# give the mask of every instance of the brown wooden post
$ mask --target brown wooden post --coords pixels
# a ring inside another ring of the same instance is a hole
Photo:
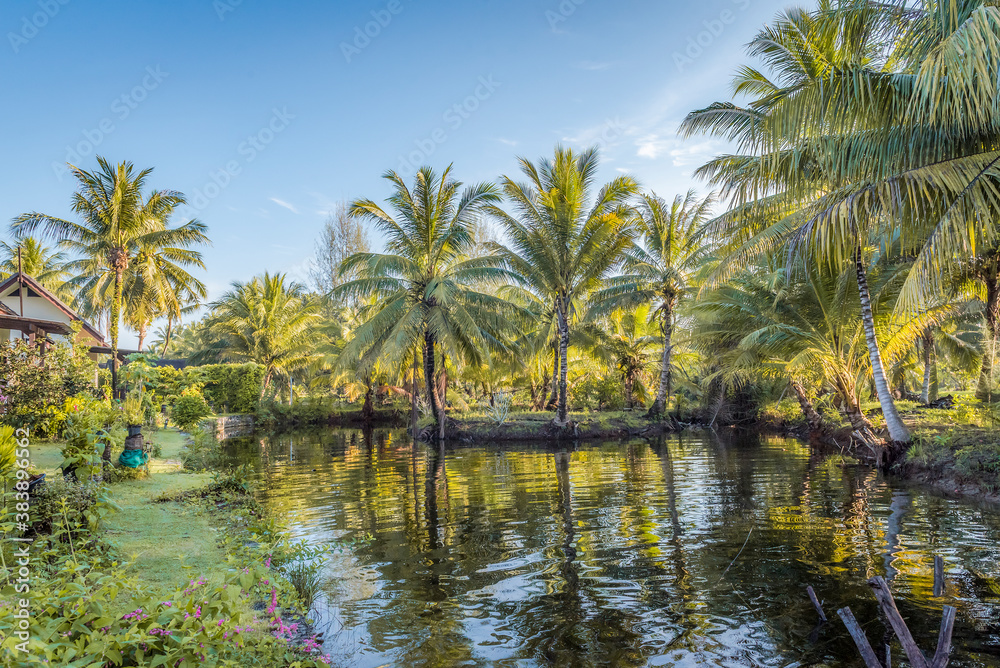
[[[867,582],[872,588],[879,603],[908,658],[912,668],[931,668],[926,659],[914,640],[910,631],[899,613],[886,581],[881,577],[874,577]]]
[[[807,592],[810,599],[812,603],[817,611],[820,618],[824,623],[828,621],[824,611],[818,599],[812,586],[807,586]]]
[[[872,648],[864,631],[853,615],[849,607],[845,607],[838,610],[838,614],[843,621],[854,641],[867,667],[868,668],[882,668],[881,664]]]
[[[950,605],[946,605],[943,610],[942,619],[939,633],[937,649],[932,662],[932,668],[945,668],[948,663],[954,622],[956,614],[956,609]]]
[[[944,590],[944,566],[942,557],[936,555],[934,558],[934,576],[933,597],[942,597]]]

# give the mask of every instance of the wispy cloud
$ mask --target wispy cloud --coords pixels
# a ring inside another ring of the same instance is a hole
[[[271,196],[270,200],[278,205],[291,211],[296,214],[299,213],[298,209],[293,205],[280,199]]]
[[[499,142],[509,146],[517,146],[518,142],[514,140],[506,139],[507,138],[498,137],[497,140]]]
[[[611,62],[595,61],[583,61],[577,64],[578,68],[589,71],[604,71],[609,69],[613,66]]]

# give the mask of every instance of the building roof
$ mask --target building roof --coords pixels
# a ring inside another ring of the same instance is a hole
[[[67,316],[72,321],[79,321],[82,325],[82,330],[98,343],[103,345],[105,341],[103,334],[85,320],[76,312],[66,305],[47,289],[29,275],[19,272],[13,274],[0,284],[0,295],[13,285],[18,284],[20,291],[22,285],[26,286],[41,298],[46,300]],[[49,329],[44,325],[53,325],[52,321],[47,321],[28,318],[21,318],[7,305],[3,305],[8,316],[15,316],[24,321],[36,320],[40,327],[47,332],[60,333],[53,329]],[[20,329],[18,326],[11,329]]]
[[[18,314],[12,309],[11,309],[2,302],[0,302],[0,314],[7,315],[15,316]]]

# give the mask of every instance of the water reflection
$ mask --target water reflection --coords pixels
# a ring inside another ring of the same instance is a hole
[[[331,564],[329,587],[319,613],[334,626],[327,648],[356,665],[632,666],[637,665],[716,666],[859,665],[853,646],[833,611],[849,604],[875,644],[882,640],[881,621],[865,579],[881,574],[891,582],[901,611],[921,643],[932,650],[943,603],[958,607],[952,666],[1000,666],[1000,513],[890,485],[868,468],[844,468],[792,440],[686,434],[652,442],[584,444],[568,450],[534,446],[491,448],[416,446],[393,432],[335,431],[279,436],[233,445],[231,455],[255,464],[266,501],[297,535],[318,543],[370,534],[374,536]],[[949,586],[943,599],[932,598],[934,553],[946,559]],[[804,590],[812,584],[834,622],[820,627]]]

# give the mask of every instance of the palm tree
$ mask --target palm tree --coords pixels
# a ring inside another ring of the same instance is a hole
[[[83,258],[78,269],[86,268],[93,271],[92,278],[104,274],[114,281],[110,296],[110,335],[112,346],[112,385],[117,388],[118,341],[126,273],[145,239],[158,239],[157,246],[183,248],[205,241],[205,226],[194,220],[175,228],[167,229],[165,223],[177,207],[185,203],[184,195],[175,191],[153,191],[147,196],[142,193],[152,169],[137,171],[129,161],[114,166],[102,157],[98,157],[99,170],[90,172],[71,165],[71,171],[79,185],[73,197],[72,210],[82,219],[78,223],[35,212],[19,215],[13,221],[11,227],[15,236],[20,237],[39,231],[43,234],[60,240],[60,246]]]
[[[161,223],[160,228],[137,237],[131,244],[129,265],[123,277],[123,323],[138,333],[138,349],[142,350],[148,330],[153,321],[166,316],[171,322],[180,318],[183,312],[200,303],[207,295],[207,290],[203,283],[188,272],[185,267],[205,268],[201,253],[185,246],[210,243],[200,223],[171,229]],[[79,302],[85,315],[98,315],[111,300],[111,293],[114,288],[114,272],[108,270],[100,258],[87,258],[71,262],[70,267],[78,276],[71,282],[79,288]]]
[[[677,195],[670,204],[653,194],[645,194],[640,199],[637,219],[643,242],[625,251],[624,274],[606,279],[606,287],[594,295],[595,309],[634,308],[645,303],[655,306],[649,316],[658,319],[663,343],[659,384],[656,397],[646,416],[655,417],[664,413],[672,379],[671,345],[675,315],[679,302],[692,292],[694,275],[703,267],[710,249],[701,230],[708,216],[715,197],[711,195],[699,200],[692,189],[683,196]]]
[[[507,301],[476,290],[473,286],[509,280],[509,272],[499,267],[498,257],[466,257],[473,242],[470,229],[485,205],[499,200],[494,185],[485,183],[468,187],[459,195],[461,183],[450,178],[450,167],[439,177],[430,167],[422,167],[416,174],[412,191],[398,174],[390,170],[383,175],[395,191],[387,200],[393,211],[392,215],[373,201],[364,198],[351,203],[350,215],[371,223],[385,236],[386,253],[355,253],[341,264],[341,274],[358,276],[332,290],[331,298],[371,302],[361,310],[363,323],[354,329],[340,356],[342,366],[359,365],[370,369],[378,359],[398,367],[411,357],[411,351],[419,344],[423,357],[424,383],[433,416],[442,433],[444,427],[443,404],[437,381],[435,349],[438,345],[450,358],[482,363],[491,353],[506,350],[503,334],[523,313]]]
[[[19,251],[20,255],[21,270],[61,298],[68,301],[72,298],[72,293],[67,284],[70,273],[67,268],[66,254],[49,248],[33,237],[28,236],[18,239],[14,245],[0,241],[0,252],[3,258],[0,262],[0,278],[4,278],[18,271]]]
[[[265,273],[246,282],[233,282],[232,289],[210,305],[212,309],[207,321],[210,333],[220,342],[219,351],[223,360],[238,363],[254,362],[264,367],[265,372],[262,396],[275,378],[288,379],[291,373],[308,365],[315,357],[314,333],[320,310],[317,302],[309,297],[304,286],[294,282],[287,282],[284,274]]]
[[[486,209],[502,226],[509,240],[506,245],[496,244],[492,246],[516,276],[519,283],[552,308],[559,340],[559,395],[555,425],[562,427],[567,426],[567,362],[571,321],[575,318],[577,302],[593,291],[622,258],[635,236],[629,199],[638,192],[638,186],[630,177],[620,176],[593,193],[598,163],[598,152],[595,147],[578,155],[557,145],[553,159],[541,159],[537,166],[524,158],[519,159],[522,171],[528,179],[528,183],[518,183],[506,176],[502,178],[502,186],[513,214],[492,205]]]
[[[607,314],[604,306],[599,304],[592,309],[598,313],[605,313],[598,326],[590,327],[592,343],[589,351],[592,356],[614,368],[620,375],[625,393],[625,406],[633,409],[636,393],[642,402],[648,395],[646,388],[647,372],[655,348],[662,345],[662,341],[653,328],[652,323],[655,319],[649,304],[643,304],[631,310],[619,309]]]
[[[910,440],[889,390],[876,335],[865,271],[868,239],[901,240],[901,253],[916,257],[896,308],[918,310],[930,294],[940,289],[942,277],[977,246],[995,241],[999,233],[991,218],[980,213],[996,209],[997,144],[1000,113],[995,82],[980,87],[971,72],[993,72],[1000,39],[995,28],[996,9],[983,1],[920,2],[903,10],[892,3],[823,0],[816,11],[790,10],[751,41],[748,51],[768,63],[769,73],[745,66],[734,80],[736,93],[753,97],[746,107],[721,102],[689,115],[682,128],[685,133],[707,132],[737,141],[742,154],[718,157],[701,169],[734,201],[734,211],[720,219],[718,229],[732,239],[733,257],[741,259],[782,244],[816,254],[822,261],[854,265],[875,387],[892,441]]]

